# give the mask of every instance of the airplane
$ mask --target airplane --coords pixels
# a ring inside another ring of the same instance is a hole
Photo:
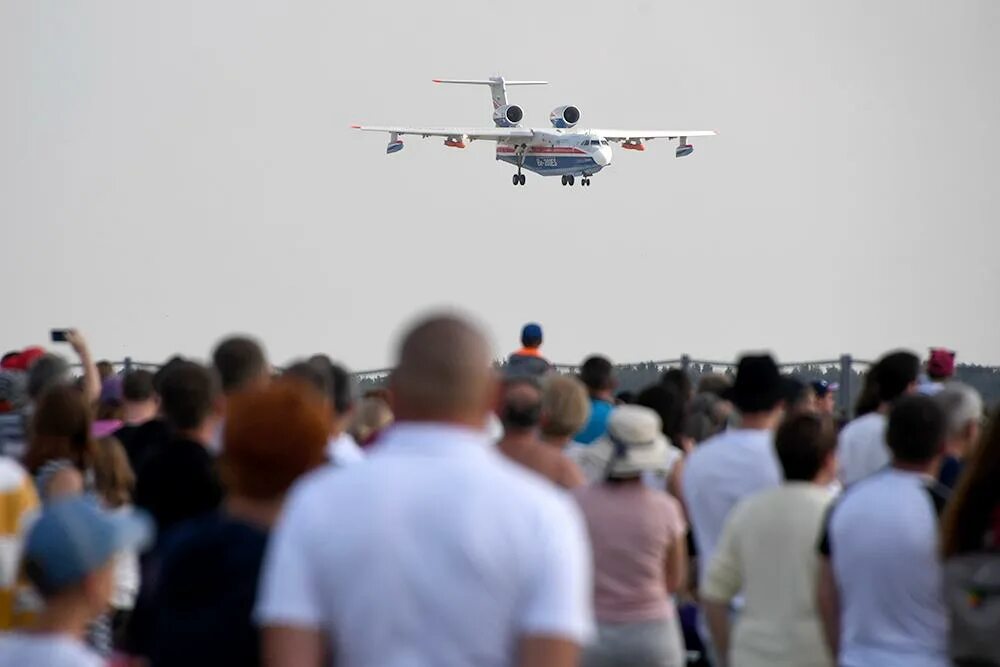
[[[690,137],[713,136],[718,133],[711,130],[648,130],[576,129],[581,116],[577,106],[567,105],[559,106],[550,113],[551,128],[522,128],[523,108],[507,101],[507,86],[548,85],[546,81],[508,81],[499,75],[485,80],[433,79],[436,84],[488,85],[492,94],[494,127],[419,127],[351,125],[353,129],[390,134],[386,154],[392,154],[404,149],[402,136],[443,137],[445,146],[462,149],[474,140],[496,141],[496,159],[516,166],[517,170],[512,179],[513,186],[525,185],[524,169],[545,176],[561,176],[562,184],[572,186],[579,176],[581,186],[589,186],[591,177],[610,165],[612,160],[611,143],[619,143],[625,150],[644,151],[646,141],[655,139],[680,140],[674,154],[678,158],[690,155],[695,147],[687,141]]]

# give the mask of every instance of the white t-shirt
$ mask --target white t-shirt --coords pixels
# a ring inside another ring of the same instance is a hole
[[[365,455],[363,451],[350,434],[345,432],[335,438],[331,438],[327,446],[327,455],[330,461],[338,466],[345,466],[365,460]]]
[[[92,651],[82,642],[66,635],[18,633],[0,634],[0,665],[6,666],[45,667],[104,667],[106,663],[100,656]]]
[[[843,485],[847,487],[887,466],[892,458],[885,440],[887,417],[879,412],[872,412],[856,419],[845,426],[839,435],[837,448],[838,476]]]
[[[695,448],[687,459],[682,476],[683,492],[698,551],[699,562],[705,564],[700,570],[703,582],[729,513],[738,502],[754,493],[779,486],[783,478],[774,448],[772,431],[733,428],[711,438]]]
[[[592,634],[592,574],[585,524],[570,497],[540,477],[499,455],[485,433],[437,424],[396,424],[386,432],[365,464],[339,469],[323,468],[297,485],[272,535],[265,560],[255,616],[260,624],[313,628],[324,632],[340,667],[409,667],[414,665],[506,667],[516,664],[516,642],[520,636],[541,635],[561,637],[581,643]]]
[[[821,549],[830,556],[839,594],[841,615],[840,663],[842,667],[948,667],[948,613],[943,594],[943,577],[939,554],[938,520],[934,500],[927,487],[929,479],[920,474],[888,468],[848,488],[832,510]]]

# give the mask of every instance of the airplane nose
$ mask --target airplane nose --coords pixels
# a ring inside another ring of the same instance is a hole
[[[594,153],[594,159],[597,164],[603,167],[607,166],[611,163],[612,155],[610,146],[602,146]]]

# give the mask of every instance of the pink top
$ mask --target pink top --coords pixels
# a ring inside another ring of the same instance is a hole
[[[666,587],[665,563],[668,550],[677,540],[684,540],[687,528],[679,502],[666,493],[633,483],[617,484],[598,483],[576,490],[575,495],[587,522],[594,555],[595,614],[598,621],[614,623],[644,622],[669,618],[675,614],[674,604]]]
[[[123,422],[119,420],[99,420],[92,423],[92,437],[100,439],[111,435],[123,426]]]

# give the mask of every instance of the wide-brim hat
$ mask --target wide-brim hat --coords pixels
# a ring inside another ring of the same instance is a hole
[[[606,434],[593,444],[608,451],[607,477],[630,477],[644,472],[665,473],[669,467],[669,441],[662,432],[662,423],[658,413],[648,408],[636,405],[622,405],[614,409],[609,416]]]
[[[759,411],[771,409],[783,398],[786,385],[774,360],[770,355],[749,355],[742,357],[739,361],[735,382],[732,387],[725,391],[723,397],[730,401],[743,411]]]

